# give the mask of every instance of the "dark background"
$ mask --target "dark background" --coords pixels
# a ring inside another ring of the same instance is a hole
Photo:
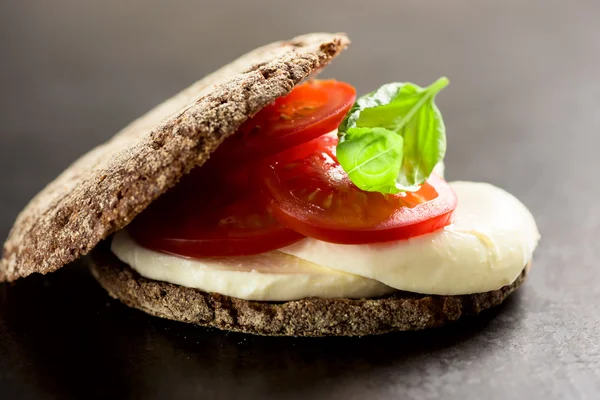
[[[452,82],[437,100],[446,120],[449,144],[446,162],[448,179],[486,180],[513,192],[532,210],[543,236],[528,283],[504,305],[484,315],[441,330],[356,339],[342,338],[317,339],[261,338],[220,332],[152,318],[109,299],[79,263],[46,277],[35,276],[11,285],[0,285],[0,398],[154,398],[238,398],[427,399],[598,398],[600,391],[600,244],[600,189],[597,174],[600,168],[600,3],[596,1],[517,0],[393,1],[158,1],[4,0],[0,4],[0,240],[6,236],[17,213],[35,193],[86,150],[102,142],[134,118],[202,76],[256,46],[310,31],[347,31],[354,43],[323,75],[349,81],[362,93],[389,81],[408,80],[424,85],[445,74]]]

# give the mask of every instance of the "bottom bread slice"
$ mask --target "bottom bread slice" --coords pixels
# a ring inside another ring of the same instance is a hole
[[[399,291],[385,297],[362,299],[332,298],[312,298],[281,302],[250,301],[144,278],[116,257],[104,242],[94,250],[88,258],[94,276],[110,295],[127,305],[159,317],[232,331],[263,335],[290,336],[360,336],[439,327],[457,320],[463,316],[476,314],[501,303],[525,280],[530,264],[526,265],[518,278],[511,284],[494,291],[465,295],[428,295]]]

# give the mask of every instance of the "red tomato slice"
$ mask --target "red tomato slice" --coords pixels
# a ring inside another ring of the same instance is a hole
[[[288,245],[302,239],[302,235],[281,225],[264,205],[264,201],[258,191],[252,191],[248,184],[247,170],[243,169],[219,178],[200,168],[190,174],[174,189],[162,197],[133,221],[128,229],[133,238],[142,246],[155,250],[180,256],[194,258],[217,256],[239,256],[263,253]]]
[[[299,148],[276,157],[274,162],[265,163],[261,170],[260,181],[262,189],[272,208],[273,215],[286,226],[307,236],[330,242],[346,244],[362,244],[405,239],[437,230],[450,223],[451,215],[457,204],[457,196],[444,180],[433,174],[418,192],[393,195],[362,191],[353,184],[337,161],[335,154],[336,138],[327,135]],[[320,150],[314,151],[316,141]],[[306,153],[302,154],[302,147],[307,147]]]
[[[339,126],[348,111],[352,106],[356,97],[356,91],[350,84],[333,80],[313,80],[298,85],[287,95],[276,100],[247,121],[239,128],[238,132],[224,142],[213,156],[229,164],[252,158],[262,158],[267,155],[279,153],[283,150],[302,144],[334,130]]]

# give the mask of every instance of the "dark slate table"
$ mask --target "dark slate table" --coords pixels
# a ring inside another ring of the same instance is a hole
[[[110,300],[78,262],[48,277],[35,276],[11,285],[0,285],[0,398],[200,398],[461,399],[600,399],[600,184],[600,4],[596,1],[520,0],[498,1],[343,2],[225,2],[211,5],[180,1],[16,1],[0,3],[0,240],[6,236],[14,218],[25,202],[81,153],[104,140],[142,112],[246,50],[266,42],[316,30],[347,31],[354,43],[324,74],[354,83],[362,93],[390,80],[411,80],[424,85],[445,74],[453,82],[438,99],[448,128],[447,178],[487,181],[512,191],[533,211],[543,236],[530,278],[524,287],[500,308],[445,329],[377,337],[312,339],[265,338],[220,332],[152,318]]]

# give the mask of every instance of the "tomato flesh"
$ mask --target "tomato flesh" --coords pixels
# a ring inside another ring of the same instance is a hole
[[[350,84],[333,80],[312,80],[296,86],[287,96],[281,97],[265,107],[241,126],[238,131],[221,145],[214,157],[220,159],[225,164],[235,164],[241,160],[256,159],[283,151],[314,139],[328,132],[336,130],[355,101],[356,91]]]
[[[392,195],[362,191],[355,186],[337,161],[335,154],[336,137],[326,135],[305,146],[308,156],[299,149],[294,152],[283,153],[272,161],[264,164],[261,170],[260,184],[276,218],[284,225],[307,236],[330,242],[346,244],[360,244],[382,242],[405,239],[434,231],[450,223],[452,213],[457,203],[456,195],[444,180],[434,174],[418,191]]]
[[[303,235],[282,226],[265,206],[260,194],[252,190],[248,184],[247,170],[242,169],[234,173],[217,178],[208,174],[200,168],[185,178],[175,189],[163,196],[147,210],[135,219],[128,229],[133,238],[142,246],[166,253],[193,258],[220,256],[238,256],[258,254],[281,248],[302,239]]]

